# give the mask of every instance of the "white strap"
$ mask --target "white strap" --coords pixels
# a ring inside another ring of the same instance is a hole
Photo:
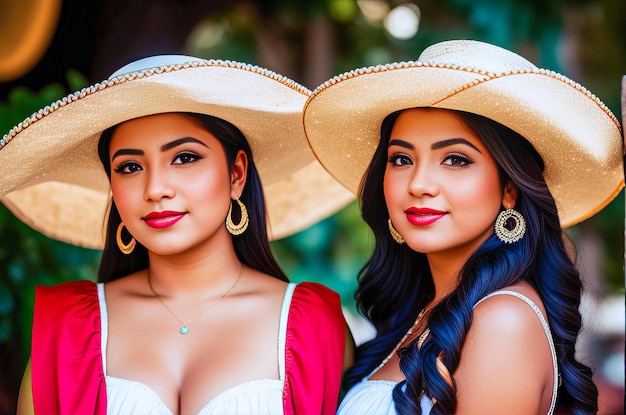
[[[286,337],[288,317],[292,298],[296,285],[295,283],[289,283],[287,286],[283,301],[280,318],[279,329],[278,354],[279,376],[280,380],[284,382],[285,376],[285,357]]]
[[[106,305],[104,283],[97,283],[97,287],[99,303],[100,312],[101,328],[101,355],[103,367],[103,372],[106,376],[107,370],[106,351],[108,339],[108,313]]]

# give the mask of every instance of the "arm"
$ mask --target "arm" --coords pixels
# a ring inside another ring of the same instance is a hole
[[[31,375],[30,360],[27,365],[25,370],[20,388],[18,400],[17,405],[17,415],[29,415],[34,414],[34,410],[32,392],[32,382]]]
[[[287,341],[285,353],[286,369],[285,389],[283,395],[285,405],[285,414],[312,415],[334,415],[337,409],[344,359],[347,350],[346,341],[347,326],[343,317],[339,295],[320,284],[304,282],[297,286],[291,304],[287,328]]]
[[[535,312],[523,301],[508,295],[500,295],[485,300],[475,308],[473,321],[462,349],[459,365],[454,375],[457,382],[457,414],[505,413],[511,415],[525,415],[547,413],[552,396],[553,376],[552,357],[547,337]]]
[[[106,414],[106,386],[101,351],[101,335],[99,302],[96,284],[87,280],[80,280],[47,287],[40,286],[36,287],[30,366],[27,373],[28,381],[23,382],[22,392],[33,397],[38,413],[72,414]],[[32,388],[27,388],[25,384],[30,384]]]

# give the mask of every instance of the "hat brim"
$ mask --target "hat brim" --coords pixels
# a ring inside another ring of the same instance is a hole
[[[97,154],[97,143],[102,131],[121,122],[143,116],[168,112],[190,112],[207,114],[227,120],[239,128],[248,140],[264,189],[268,211],[270,238],[277,239],[301,230],[345,206],[354,197],[321,168],[310,151],[302,127],[302,108],[310,92],[295,82],[262,68],[230,61],[202,60],[184,57],[183,62],[134,71],[113,76],[108,80],[77,92],[41,110],[11,130],[0,142],[0,164],[3,168],[0,180],[1,201],[26,223],[50,237],[81,246],[98,249],[103,247],[105,218],[110,199],[110,186]],[[298,215],[287,215],[282,193],[288,191],[290,199],[298,201]],[[300,204],[314,194],[316,203]]]
[[[622,189],[624,182],[621,142],[621,128],[617,120],[603,103],[581,86],[559,74],[541,69],[513,53],[489,44],[471,41],[449,41],[427,49],[417,61],[392,64],[355,70],[331,79],[315,90],[305,106],[304,119],[306,134],[316,157],[335,178],[356,194],[363,176],[380,140],[380,129],[383,119],[392,112],[413,107],[431,107],[472,112],[492,119],[514,130],[530,141],[542,157],[545,164],[545,179],[556,202],[562,226],[567,227],[586,219],[605,207]]]

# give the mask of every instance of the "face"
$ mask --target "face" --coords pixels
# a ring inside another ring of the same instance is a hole
[[[429,256],[429,260],[438,256],[448,260],[466,260],[493,232],[493,226],[501,206],[513,207],[514,201],[509,191],[503,191],[495,161],[480,140],[453,112],[439,109],[410,109],[401,113],[393,127],[388,145],[387,162],[384,179],[384,193],[391,220],[410,248]]]
[[[115,131],[109,144],[109,155],[111,166],[111,185],[113,197],[123,222],[131,234],[151,252],[163,255],[171,255],[197,247],[219,238],[229,238],[224,222],[231,200],[239,196],[245,183],[246,165],[245,154],[241,151],[231,172],[228,166],[224,150],[217,138],[192,119],[180,114],[160,114],[131,120],[120,125]]]

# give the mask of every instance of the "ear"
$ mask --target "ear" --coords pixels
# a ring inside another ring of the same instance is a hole
[[[502,206],[507,209],[514,208],[516,204],[518,194],[518,190],[516,186],[509,180],[506,184],[504,188],[502,199]]]
[[[246,154],[243,150],[239,150],[237,154],[234,162],[231,169],[231,197],[233,200],[238,199],[243,191],[247,179],[248,159]]]

